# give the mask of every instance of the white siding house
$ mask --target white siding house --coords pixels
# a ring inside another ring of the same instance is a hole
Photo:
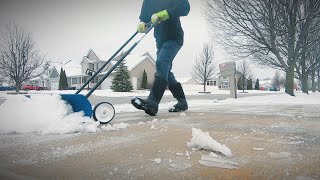
[[[130,73],[132,84],[135,90],[141,88],[141,84],[144,69],[146,71],[148,80],[148,84],[152,83],[154,79],[155,69],[155,61],[150,54],[147,52],[142,54],[129,54],[124,60],[128,69]],[[87,55],[83,57],[79,67],[73,67],[73,69],[66,68],[65,70],[67,75],[69,87],[74,87],[77,89],[81,87],[90,77],[88,74],[89,70],[93,73],[103,66],[107,61],[105,60],[101,60],[91,48]],[[93,80],[89,85],[89,88],[91,88],[108,73],[108,72],[117,62],[121,57],[121,55],[119,55],[106,66]],[[102,83],[97,89],[110,89],[112,79],[114,75],[114,70]]]

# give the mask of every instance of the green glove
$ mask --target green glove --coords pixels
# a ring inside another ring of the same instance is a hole
[[[161,23],[159,22],[167,20],[169,19],[169,15],[167,11],[168,10],[165,10],[161,11],[152,15],[151,20],[151,21],[154,25],[156,22]]]
[[[144,22],[140,22],[137,27],[137,31],[140,33],[144,33],[146,30],[146,24]]]

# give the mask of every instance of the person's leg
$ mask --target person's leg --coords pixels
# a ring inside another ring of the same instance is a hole
[[[161,49],[158,50],[157,54],[155,79],[149,95],[147,99],[145,100],[139,98],[135,98],[131,100],[131,104],[138,109],[144,110],[146,113],[152,116],[156,115],[158,111],[158,106],[161,100],[168,83],[169,79],[169,73],[171,69],[172,62],[176,55],[179,50],[180,50],[181,46],[178,45],[176,41],[165,41]]]
[[[169,79],[168,87],[171,92],[173,96],[173,97],[177,99],[178,103],[173,106],[173,108],[171,108],[170,107],[169,112],[179,112],[184,111],[188,109],[188,103],[187,103],[185,95],[182,87],[180,83],[178,82],[177,81],[173,73],[170,70],[168,81]]]

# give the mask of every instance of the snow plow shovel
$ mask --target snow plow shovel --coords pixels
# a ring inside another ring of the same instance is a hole
[[[114,118],[115,114],[114,108],[112,104],[108,102],[102,102],[98,104],[92,109],[92,106],[88,99],[90,96],[102,83],[113,71],[126,57],[140,42],[149,32],[157,23],[153,24],[151,23],[147,24],[148,28],[147,29],[140,39],[133,44],[129,49],[129,50],[125,52],[121,59],[117,61],[117,63],[113,65],[109,71],[104,75],[86,95],[78,94],[105,68],[116,56],[138,33],[138,31],[133,34],[116,52],[112,55],[106,63],[102,66],[83,84],[75,94],[61,94],[62,99],[72,106],[73,112],[77,112],[84,111],[84,116],[93,117],[95,121],[99,121],[102,124],[106,124],[110,122]]]

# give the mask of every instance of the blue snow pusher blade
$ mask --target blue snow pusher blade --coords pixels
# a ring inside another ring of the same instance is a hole
[[[83,111],[85,116],[91,117],[93,112],[91,103],[88,100],[84,95],[78,94],[60,94],[63,100],[65,101],[72,106],[74,112],[78,112]]]

